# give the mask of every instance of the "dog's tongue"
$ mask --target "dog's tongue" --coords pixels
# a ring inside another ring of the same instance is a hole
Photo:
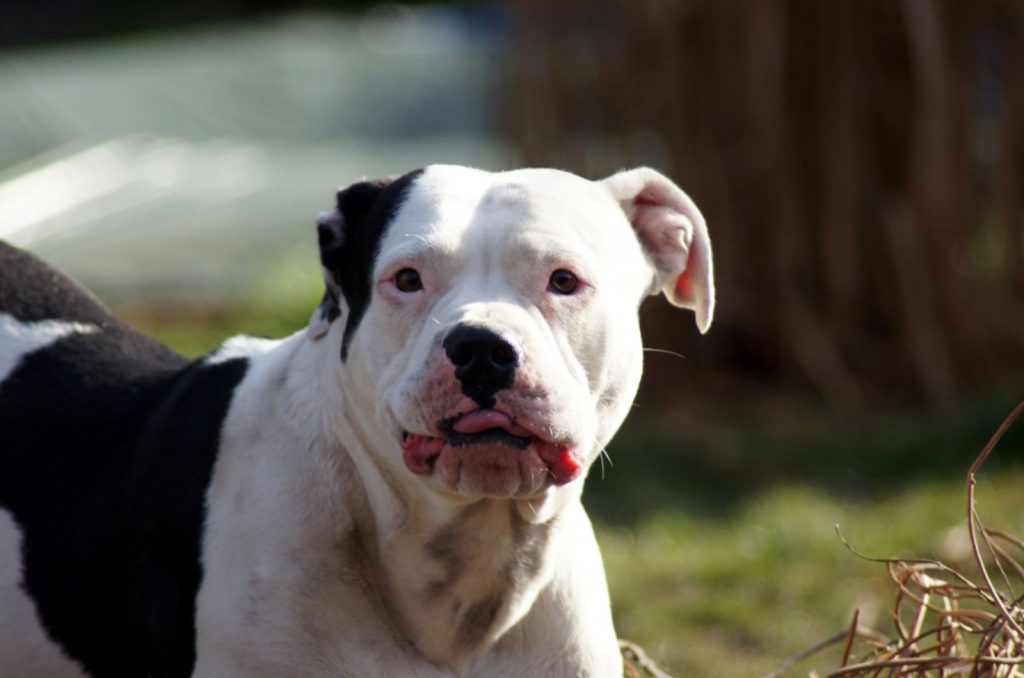
[[[526,429],[513,423],[510,417],[504,413],[493,410],[482,409],[468,413],[458,418],[452,425],[452,430],[457,433],[472,434],[496,428],[502,429],[515,436],[524,437],[533,437],[532,433]]]

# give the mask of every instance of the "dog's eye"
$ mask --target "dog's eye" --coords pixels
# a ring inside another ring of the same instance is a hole
[[[416,270],[409,268],[404,268],[397,272],[394,278],[394,282],[399,291],[406,292],[413,292],[421,290],[423,286],[421,278],[419,274]]]
[[[578,280],[576,275],[569,271],[564,269],[558,269],[552,273],[549,282],[549,289],[559,294],[570,295],[576,291],[578,284]]]

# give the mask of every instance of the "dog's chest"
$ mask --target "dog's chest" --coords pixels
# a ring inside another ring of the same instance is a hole
[[[445,522],[412,530],[387,542],[384,549],[382,568],[388,578],[390,597],[403,626],[422,652],[432,659],[444,659],[456,668],[476,657],[520,618],[536,595],[549,564],[548,554],[552,527],[551,523],[531,524],[522,519],[512,504],[484,499],[457,511]]]

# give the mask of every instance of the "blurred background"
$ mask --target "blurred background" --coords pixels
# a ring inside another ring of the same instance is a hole
[[[642,310],[647,347],[647,372],[633,415],[589,480],[586,496],[606,558],[619,634],[638,642],[669,671],[692,676],[761,676],[793,653],[848,625],[855,607],[864,622],[885,628],[891,596],[883,566],[859,559],[841,546],[833,526],[870,555],[940,557],[954,564],[967,560],[963,478],[973,458],[1024,390],[1024,4],[1015,1],[579,0],[452,4],[335,3],[293,0],[11,0],[0,4],[0,237],[37,252],[84,283],[119,313],[191,356],[203,353],[234,332],[280,336],[303,327],[321,292],[312,223],[339,185],[442,161],[499,169],[523,165],[559,166],[597,179],[629,165],[649,164],[676,179],[703,209],[713,239],[719,303],[712,332],[698,336],[691,317],[654,298]],[[979,483],[979,508],[993,528],[1024,530],[1023,434],[1011,430]],[[826,654],[801,663],[791,676],[836,665]]]

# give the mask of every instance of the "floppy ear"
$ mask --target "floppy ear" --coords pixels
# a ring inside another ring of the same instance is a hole
[[[616,173],[602,182],[621,206],[655,268],[657,285],[652,294],[660,289],[673,305],[693,310],[696,315],[696,323],[701,333],[707,332],[713,318],[715,298],[711,244],[703,216],[688,195],[663,175],[649,168],[639,168]]]
[[[307,336],[315,341],[326,335],[332,322],[340,316],[341,312],[340,308],[341,288],[335,276],[325,263],[325,259],[334,258],[330,253],[330,249],[339,251],[344,240],[343,220],[339,211],[321,213],[316,220],[322,270],[325,283],[325,291],[318,308],[314,311],[307,328]]]
[[[317,220],[317,233],[321,264],[325,283],[325,292],[320,304],[313,314],[307,328],[307,337],[316,340],[326,335],[332,322],[341,315],[343,262],[345,246],[352,236],[351,229],[356,228],[369,212],[384,186],[391,182],[389,178],[375,181],[360,181],[338,191],[336,197],[336,207],[334,211],[321,213]]]

